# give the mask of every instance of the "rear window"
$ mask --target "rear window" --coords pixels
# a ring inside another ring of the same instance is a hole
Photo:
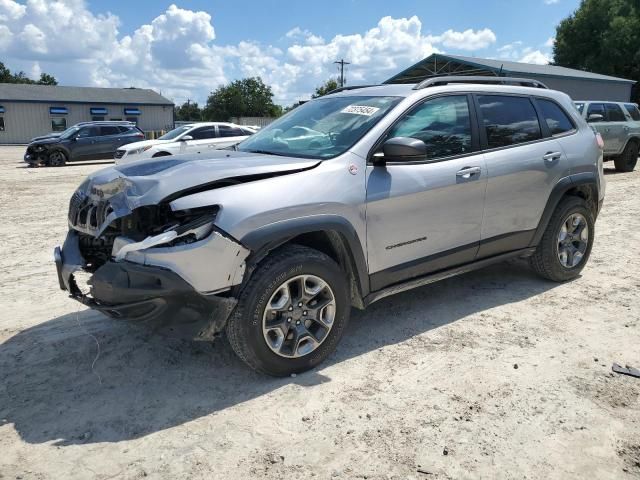
[[[530,100],[524,97],[488,95],[480,95],[478,99],[483,120],[483,126],[487,135],[488,148],[495,148],[513,145],[541,139],[542,135],[536,112]]]
[[[626,121],[626,118],[620,106],[616,104],[610,103],[606,103],[607,120],[611,122]]]
[[[640,111],[636,105],[634,104],[625,104],[625,108],[630,115],[634,121],[640,121]]]
[[[537,99],[537,102],[542,112],[542,115],[552,135],[559,135],[574,130],[574,125],[563,110],[553,101],[541,99]]]
[[[101,135],[103,136],[116,135],[120,133],[118,127],[114,126],[102,126],[101,128],[100,126]]]

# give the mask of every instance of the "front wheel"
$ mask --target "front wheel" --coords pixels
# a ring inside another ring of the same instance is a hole
[[[232,348],[244,362],[257,371],[275,376],[284,376],[309,370],[325,360],[335,349],[348,322],[350,312],[349,289],[345,274],[330,257],[314,249],[296,245],[289,245],[270,254],[258,267],[240,294],[237,307],[229,319],[226,330]]]
[[[567,197],[560,202],[552,216],[540,242],[534,254],[530,259],[531,267],[542,277],[559,282],[570,280],[577,277],[587,262],[592,248],[594,237],[594,222],[593,215],[582,198],[576,197]]]
[[[639,152],[639,144],[634,141],[629,141],[624,150],[622,154],[614,159],[615,169],[620,172],[632,172],[634,169],[637,163]]]
[[[59,150],[57,150],[50,153],[48,157],[47,163],[49,166],[56,167],[65,166],[67,159],[65,153]]]

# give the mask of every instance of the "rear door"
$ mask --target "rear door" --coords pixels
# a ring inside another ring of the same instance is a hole
[[[388,162],[384,165],[368,165],[367,170],[367,208],[366,212],[368,257],[372,289],[377,290],[391,284],[453,266],[473,261],[477,252],[480,238],[487,175],[483,155],[478,151],[477,128],[470,94],[455,94],[428,99],[405,114],[380,141],[379,145],[390,138],[401,137],[417,138],[425,142],[428,154],[425,160]]]
[[[239,127],[227,125],[217,125],[217,138],[214,143],[213,148],[223,148],[234,145],[241,142],[243,140],[250,134],[246,131]]]
[[[543,124],[539,120],[535,100],[526,96],[508,95],[478,94],[476,99],[480,120],[480,135],[488,171],[488,176],[484,217],[478,258],[486,257],[527,247],[532,239],[552,189],[560,179],[569,174],[569,163],[559,143],[551,132],[555,130],[557,135],[575,133],[574,125],[558,104],[549,100],[541,100],[538,107]]]
[[[100,136],[97,142],[96,141],[98,158],[105,159],[112,159],[119,144],[121,133],[118,126],[100,126]]]

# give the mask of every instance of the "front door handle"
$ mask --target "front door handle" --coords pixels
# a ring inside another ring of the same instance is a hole
[[[552,162],[558,160],[561,156],[561,152],[547,152],[542,158],[547,162]]]
[[[481,167],[476,166],[474,167],[465,167],[457,172],[456,173],[456,177],[465,179],[469,179],[475,175],[479,176],[481,173]]]

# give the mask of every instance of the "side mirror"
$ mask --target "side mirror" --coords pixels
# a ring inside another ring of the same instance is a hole
[[[604,120],[604,116],[600,114],[590,114],[587,119],[588,122],[599,122]]]
[[[193,137],[190,135],[186,135],[182,137],[181,136],[180,141],[188,141],[193,140]]]
[[[387,140],[382,147],[383,156],[380,160],[387,161],[403,161],[424,160],[427,156],[427,145],[421,140],[408,137],[397,137]]]

